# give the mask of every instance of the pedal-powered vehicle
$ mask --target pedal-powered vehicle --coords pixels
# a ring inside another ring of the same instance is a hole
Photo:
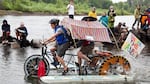
[[[82,75],[93,75],[91,74],[98,75],[119,75],[125,75],[129,72],[131,68],[130,64],[128,60],[122,56],[116,56],[110,52],[105,52],[101,51],[99,54],[90,56],[90,58],[92,61],[90,64],[86,63],[81,66],[77,66],[79,65],[76,62],[78,61],[74,59],[78,57],[74,54],[66,53],[64,57],[67,55],[69,55],[70,58],[66,61],[70,71],[71,70],[77,72],[77,74]],[[44,75],[48,75],[50,70],[55,68],[52,68],[51,63],[53,62],[53,58],[51,57],[54,57],[52,53],[53,52],[48,51],[46,45],[43,45],[42,49],[42,53],[39,55],[35,55],[29,56],[26,60],[24,64],[24,70],[26,75],[29,76],[37,76],[40,71],[41,70],[39,64],[40,66],[41,61],[45,62],[44,63],[43,65],[44,71]],[[94,35],[92,39],[100,41],[109,41],[108,33],[106,28],[101,28],[97,27],[101,23],[95,22],[97,23],[87,22],[82,22],[74,20],[66,18],[62,23],[69,25],[71,21],[72,22],[71,26],[75,29],[72,30],[77,32],[73,32],[75,36],[76,35],[81,35],[81,32],[76,30],[80,30],[79,27],[80,26],[84,26],[83,27],[82,29],[86,29],[86,26],[88,26],[91,28],[87,28],[86,32],[88,32],[90,38],[93,31],[91,31],[90,32],[92,26],[94,31],[95,31]],[[83,34],[81,37],[81,39],[85,37]],[[60,67],[56,67],[56,70],[58,70],[58,68],[61,68],[61,65]],[[102,37],[104,36],[106,38],[100,38],[99,35]],[[78,23],[77,27],[75,27],[76,23]],[[70,67],[70,64],[74,65]],[[85,33],[83,30],[82,33]],[[75,34],[75,33],[79,33],[80,34]],[[73,60],[73,62],[70,61]],[[74,67],[73,69],[71,68]],[[80,24],[82,23],[82,25]],[[87,31],[88,29],[89,31]],[[77,50],[76,52],[78,52]],[[104,34],[101,34],[102,33]],[[96,37],[98,38],[95,38]]]
[[[71,54],[67,53],[66,55],[70,55],[70,57],[68,61],[67,60],[67,65],[71,64],[73,65],[69,70],[76,72],[78,72],[79,75],[87,75],[91,74],[102,75],[116,75],[120,74],[121,75],[125,75],[128,71],[129,73],[131,66],[130,68],[130,64],[129,61],[125,58],[121,56],[114,56],[112,53],[108,52],[102,52],[96,56],[92,56],[91,58],[92,62],[90,64],[86,64],[80,67],[79,67],[75,61],[75,59],[76,55]],[[41,55],[35,55],[29,56],[26,60],[24,64],[24,71],[26,76],[30,76],[37,77],[40,69],[39,66],[40,61],[42,60],[44,63],[45,71],[45,75],[48,75],[50,70],[53,69],[55,68],[50,65],[54,60],[52,59],[53,55],[50,51],[47,50],[47,46],[43,44],[42,51]],[[55,67],[56,70],[61,69],[61,65],[60,67]],[[72,63],[71,60],[74,60]],[[73,69],[71,68],[74,67]]]

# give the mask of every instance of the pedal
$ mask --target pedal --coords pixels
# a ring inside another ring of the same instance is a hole
[[[79,63],[75,62],[75,65],[78,67],[80,67]]]

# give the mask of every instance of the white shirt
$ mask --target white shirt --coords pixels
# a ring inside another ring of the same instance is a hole
[[[68,15],[74,15],[74,5],[70,4],[69,3],[67,7],[68,11]]]

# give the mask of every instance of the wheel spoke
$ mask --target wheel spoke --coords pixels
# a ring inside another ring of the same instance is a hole
[[[113,56],[111,57],[106,59],[102,64],[99,70],[99,75],[115,74],[126,74],[126,71],[127,73],[130,69],[130,65],[128,61],[128,60],[121,56]]]
[[[27,59],[24,64],[24,66],[25,74],[28,75],[37,76],[38,68],[38,64],[41,59],[42,58],[38,55],[34,55],[28,58]],[[45,65],[46,69],[45,67],[46,73],[47,75],[50,69],[48,61],[45,59],[44,60]]]

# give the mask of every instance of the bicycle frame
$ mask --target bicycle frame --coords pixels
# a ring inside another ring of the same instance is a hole
[[[128,70],[130,70],[130,65],[127,59],[121,56],[113,56],[111,53],[110,56],[106,56],[105,55],[106,59],[101,56],[94,56],[92,60],[94,60],[92,64],[90,65],[85,64],[83,67],[78,67],[75,62],[75,56],[78,56],[74,54],[72,54],[66,51],[66,53],[64,57],[62,58],[65,60],[66,55],[70,56],[69,60],[68,61],[64,61],[66,62],[69,69],[69,71],[73,71],[75,73],[73,74],[86,75],[91,73],[87,73],[87,70],[94,71],[96,75],[98,72],[100,76],[101,75],[105,75],[109,74],[105,72],[113,71],[112,70],[111,66],[114,65],[112,66],[117,66],[118,62],[119,64],[118,68],[124,68],[120,70],[130,71]],[[39,61],[42,59],[45,63],[46,76],[47,75],[48,75],[50,70],[57,70],[57,71],[61,69],[63,70],[61,65],[60,64],[59,68],[53,68],[49,65],[53,62],[52,56],[53,58],[53,56],[52,52],[47,50],[47,46],[45,45],[42,46],[42,51],[41,55],[33,55],[27,58],[24,64],[24,66],[25,74],[30,75],[32,75],[37,76],[38,66]],[[120,72],[116,74],[123,74],[121,73],[123,72],[119,71]],[[72,51],[70,52],[74,53],[74,51],[69,50],[67,51]],[[79,50],[73,49],[74,50],[77,52]],[[115,74],[117,73],[115,72],[111,74]],[[95,70],[92,69],[93,67]],[[70,65],[73,64],[73,66]],[[117,69],[115,68],[114,68],[112,69]],[[79,72],[82,71],[81,73]],[[105,53],[104,51],[103,53]],[[71,62],[72,60],[72,64]],[[91,67],[91,70],[90,69]]]

